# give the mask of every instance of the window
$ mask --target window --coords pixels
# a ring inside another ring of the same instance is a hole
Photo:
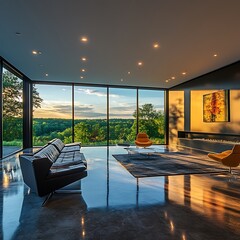
[[[49,141],[54,138],[60,138],[64,143],[68,143],[72,142],[72,90],[71,86],[57,85],[45,85],[35,84],[33,91],[33,146],[43,146]]]
[[[83,146],[107,145],[109,140],[109,145],[113,145],[121,143],[134,144],[137,132],[146,132],[155,144],[165,144],[164,100],[164,91],[127,88],[117,88],[111,87],[108,92],[106,87],[98,87],[74,85],[74,94],[72,97],[72,86],[56,85],[48,85],[36,84],[33,89],[33,142],[34,146],[41,146],[45,144],[53,138],[60,138],[64,143],[77,142],[81,142]],[[108,109],[107,98],[109,101],[109,112]],[[137,101],[139,105],[137,112]],[[137,90],[139,99],[137,100]],[[106,95],[109,91],[109,96]]]
[[[165,142],[165,129],[164,102],[164,91],[154,90],[141,90],[143,89],[139,90],[139,106],[138,110],[139,122],[139,132],[145,132],[147,133],[154,144],[164,144]]]
[[[3,148],[3,157],[4,157],[16,151],[21,149],[23,145],[23,80],[17,76],[11,71],[3,67],[3,80],[2,105],[3,103],[2,114],[3,128],[2,132],[3,142],[2,144]]]
[[[107,145],[107,88],[95,87],[91,87],[75,86],[74,91],[74,142],[82,142],[83,145]]]
[[[109,90],[109,130],[110,134],[109,139],[109,144],[111,145],[121,143],[130,143],[134,144],[134,142],[136,135],[136,97],[136,93],[137,93],[136,89],[111,88]]]

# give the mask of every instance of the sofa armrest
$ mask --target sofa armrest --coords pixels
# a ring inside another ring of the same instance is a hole
[[[52,162],[47,158],[36,158],[32,156],[24,155],[20,155],[20,163],[23,179],[25,184],[29,187],[30,187],[33,192],[39,193],[40,186],[43,184],[50,171],[50,167],[52,166]]]

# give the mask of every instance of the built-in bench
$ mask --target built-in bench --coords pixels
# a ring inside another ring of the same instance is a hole
[[[86,160],[84,156],[80,151],[81,147],[81,143],[65,144],[59,139],[53,139],[53,140],[33,154],[24,154],[20,155],[20,164],[24,182],[32,190],[30,191],[37,193],[40,197],[48,194],[52,194],[54,191],[66,186],[78,180],[87,176],[87,164]]]

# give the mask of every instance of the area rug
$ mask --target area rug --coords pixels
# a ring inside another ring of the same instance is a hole
[[[205,155],[201,156],[195,156],[190,154],[170,152],[165,153],[157,154],[146,155],[138,154],[116,154],[112,156],[123,165],[133,176],[137,178],[147,177],[162,176],[177,175],[196,174],[213,173],[224,172],[228,170],[220,164],[216,162],[211,161]]]

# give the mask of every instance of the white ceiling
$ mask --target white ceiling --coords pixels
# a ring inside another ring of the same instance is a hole
[[[153,87],[168,88],[234,62],[240,60],[240,0],[234,0],[40,0],[0,0],[0,55],[33,80],[63,82],[69,82]],[[87,36],[89,40],[87,44],[83,44],[80,40],[82,36]],[[156,50],[152,46],[154,42],[158,42],[161,46]],[[31,50],[37,50],[43,53],[39,55],[33,55]],[[137,66],[138,61],[144,62],[142,67]],[[87,62],[80,61],[83,56],[87,58]],[[86,73],[81,73],[82,68],[86,69]],[[165,81],[172,77],[176,77],[168,82]],[[181,74],[186,71],[186,76]],[[84,76],[83,80],[79,76]],[[212,56],[216,53],[217,57]]]

